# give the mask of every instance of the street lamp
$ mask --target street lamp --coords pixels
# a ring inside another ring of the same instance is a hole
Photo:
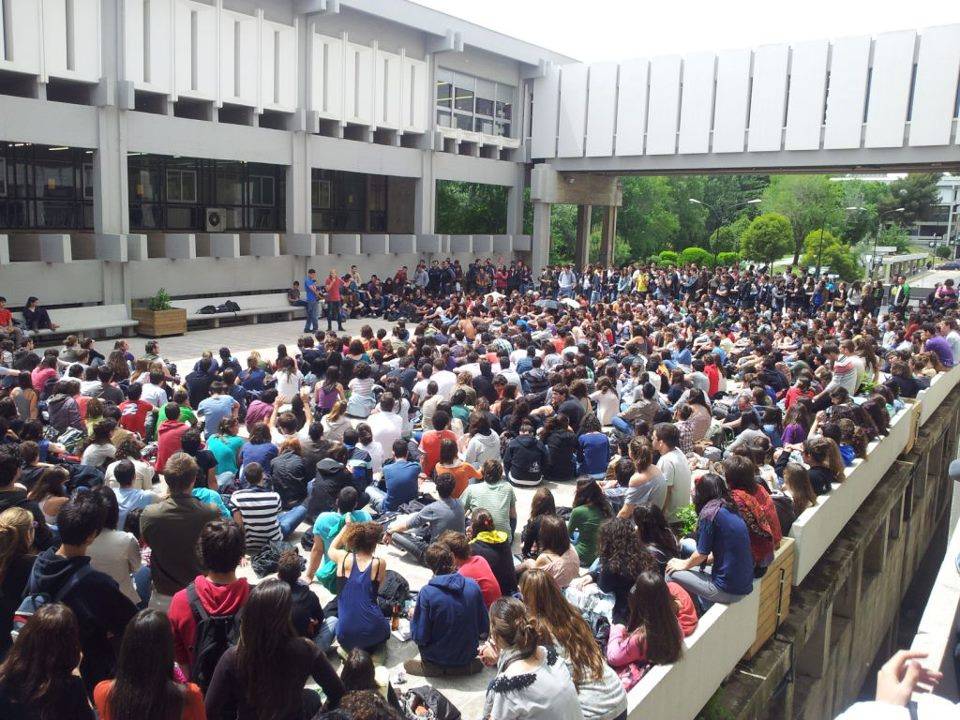
[[[713,215],[717,222],[717,226],[709,238],[710,245],[709,252],[715,255],[713,245],[718,233],[720,227],[724,224],[725,218],[715,206],[693,197],[687,199],[691,203],[706,207]],[[733,210],[750,205],[758,204],[762,201],[759,197],[732,205],[727,210]]]
[[[871,259],[871,277],[875,277],[878,257],[877,252],[879,234],[882,229],[883,218],[888,215],[905,212],[905,207],[900,207],[878,214],[878,225],[874,240],[873,251]],[[853,206],[845,208],[848,211],[859,211],[868,212],[867,208],[860,206]]]

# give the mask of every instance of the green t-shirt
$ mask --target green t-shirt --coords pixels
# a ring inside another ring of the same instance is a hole
[[[323,561],[316,574],[317,581],[331,592],[336,594],[336,563],[328,557],[327,550],[335,537],[339,534],[345,524],[345,516],[336,511],[328,511],[320,514],[315,521],[313,529],[314,542],[322,542],[324,550]],[[350,513],[352,522],[366,522],[372,519],[371,515],[365,510],[355,510]]]
[[[587,567],[591,565],[597,556],[598,539],[600,526],[607,518],[603,516],[599,509],[592,505],[581,505],[572,510],[568,524],[568,530],[572,540],[575,531],[579,531],[579,536],[574,546],[580,559],[581,565]]]
[[[510,524],[510,512],[516,505],[515,495],[511,485],[503,481],[491,484],[484,481],[469,485],[460,498],[467,513],[477,508],[484,508],[490,512],[496,529],[507,533],[508,537],[512,543],[512,532]]]
[[[237,454],[239,450],[244,444],[244,439],[238,436],[228,435],[213,435],[207,441],[207,449],[213,454],[217,461],[217,474],[228,472],[232,472],[237,475],[239,471],[237,461]]]

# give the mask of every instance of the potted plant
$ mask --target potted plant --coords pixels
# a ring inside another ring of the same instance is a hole
[[[159,288],[155,295],[148,299],[146,306],[133,309],[133,316],[138,322],[138,333],[143,336],[154,337],[184,334],[187,328],[186,309],[172,307],[169,294],[164,288]]]

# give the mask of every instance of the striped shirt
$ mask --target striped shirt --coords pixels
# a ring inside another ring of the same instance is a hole
[[[233,493],[229,500],[229,508],[240,513],[244,528],[247,554],[254,557],[268,542],[282,540],[278,517],[281,510],[281,501],[278,493],[262,487],[250,487]]]

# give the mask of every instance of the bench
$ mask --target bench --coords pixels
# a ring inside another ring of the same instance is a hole
[[[203,322],[214,328],[219,328],[221,319],[246,318],[256,325],[261,316],[278,315],[287,320],[305,316],[305,307],[290,305],[285,292],[250,295],[175,300],[170,302],[172,306],[186,310],[188,322]],[[240,311],[206,314],[198,313],[201,308],[212,305],[218,307],[229,300],[234,300],[240,307]]]
[[[42,329],[35,331],[25,331],[25,334],[35,337],[88,333],[118,329],[125,335],[131,334],[138,321],[131,318],[128,306],[124,304],[64,308],[47,309],[52,323],[59,326],[56,330]],[[22,312],[13,312],[14,320],[25,325]]]

